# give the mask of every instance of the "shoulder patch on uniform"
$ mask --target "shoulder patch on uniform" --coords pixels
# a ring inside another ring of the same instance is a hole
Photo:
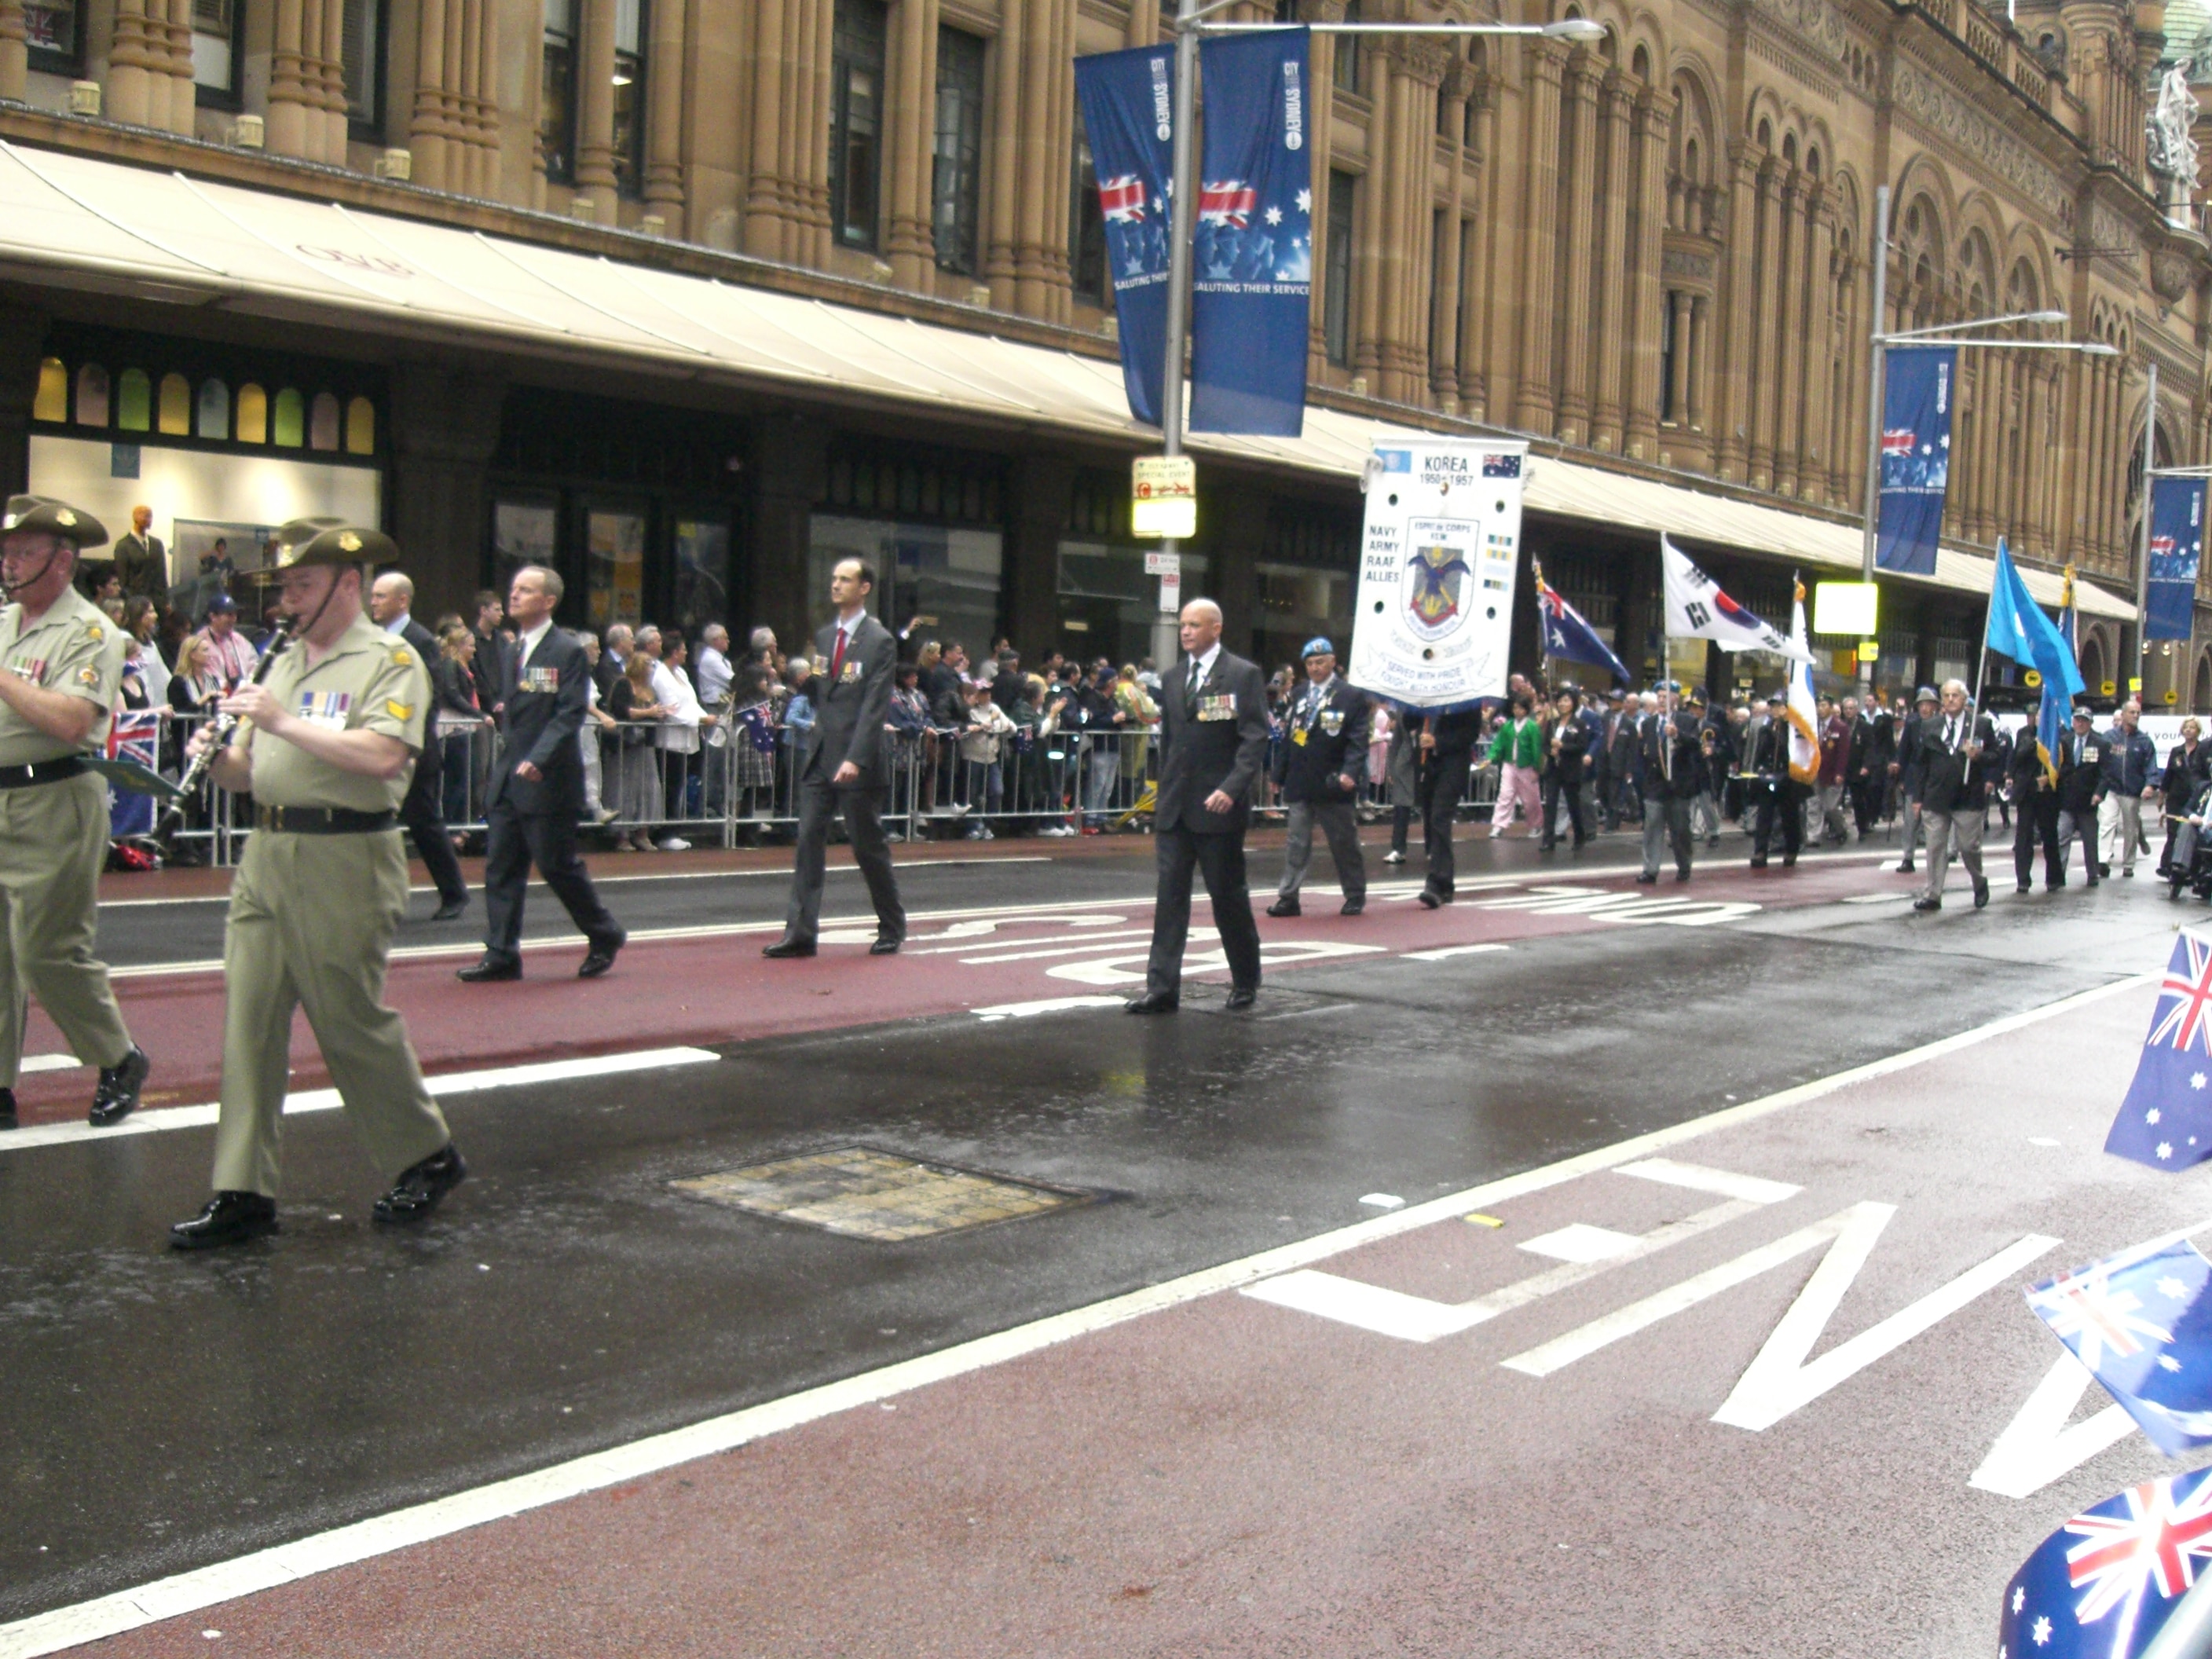
[[[81,684],[88,687],[97,686],[100,678],[97,667],[88,665],[79,670],[77,678]]]
[[[387,699],[385,705],[387,713],[392,718],[404,722],[411,719],[414,711],[410,704],[395,700]]]
[[[393,647],[390,654],[390,662],[396,666],[405,667],[412,665],[415,659],[410,651],[404,644]]]

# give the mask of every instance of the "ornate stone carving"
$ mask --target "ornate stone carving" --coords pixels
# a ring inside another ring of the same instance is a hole
[[[1680,249],[1668,248],[1662,252],[1662,272],[1668,276],[1710,283],[1715,276],[1715,261],[1711,256]]]
[[[2151,253],[2150,271],[2152,285],[2158,295],[2169,305],[2179,302],[2195,284],[2197,277],[2197,263],[2185,253],[2173,249],[2160,249]]]
[[[1966,151],[2038,207],[2055,216],[2063,211],[2067,198],[2052,168],[2035,151],[1969,104],[1920,65],[1900,54],[1892,66],[1892,92],[1896,103],[1919,123]]]

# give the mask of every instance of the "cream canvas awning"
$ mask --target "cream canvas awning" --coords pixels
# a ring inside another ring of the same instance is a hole
[[[1116,362],[832,303],[444,226],[0,141],[0,212],[12,234],[0,251],[0,272],[52,284],[57,278],[140,297],[450,343],[465,341],[573,361],[620,363],[694,380],[931,410],[1143,446],[1156,434],[1130,418]],[[1793,562],[1809,574],[1857,570],[1860,536],[1848,526],[1706,491],[1539,457],[1524,496],[1528,510],[1711,543]],[[1377,437],[1404,435],[1404,428],[1310,406],[1299,439],[1192,435],[1193,451],[1357,481]],[[1986,595],[1992,562],[1974,553],[1944,548],[1933,585]],[[2132,605],[2084,581],[2076,594],[2084,614],[2131,617]],[[2031,570],[2026,579],[2039,601],[2057,604],[2059,579]]]

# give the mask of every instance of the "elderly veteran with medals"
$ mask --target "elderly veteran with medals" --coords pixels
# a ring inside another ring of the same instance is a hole
[[[303,1006],[343,1104],[382,1175],[395,1184],[372,1208],[378,1223],[419,1222],[466,1173],[398,1015],[382,1000],[388,951],[408,898],[408,873],[397,815],[424,737],[428,671],[408,643],[371,625],[363,611],[364,566],[397,559],[395,544],[376,530],[337,526],[279,550],[282,605],[295,624],[290,644],[218,707],[241,722],[238,740],[220,751],[210,771],[219,786],[254,798],[255,826],[233,884],[225,944],[226,1027],[212,1198],[200,1215],[172,1228],[172,1243],[187,1250],[232,1244],[277,1231],[278,1143],[294,1007]],[[191,755],[223,741],[210,725],[193,738]]]
[[[104,965],[94,957],[97,887],[110,836],[106,784],[85,765],[84,752],[102,747],[118,696],[125,649],[124,635],[73,584],[78,563],[106,560],[105,528],[91,516],[54,500],[16,495],[0,518],[0,903],[5,907],[5,931],[0,931],[0,1129],[16,1126],[14,1088],[21,1062],[28,995],[34,994],[79,1060],[100,1067],[88,1116],[94,1127],[118,1124],[137,1107],[149,1062],[127,1033]]]

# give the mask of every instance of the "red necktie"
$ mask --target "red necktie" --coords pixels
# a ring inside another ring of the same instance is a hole
[[[842,624],[838,630],[836,642],[834,649],[830,673],[834,684],[841,672],[847,641],[847,630]]]

